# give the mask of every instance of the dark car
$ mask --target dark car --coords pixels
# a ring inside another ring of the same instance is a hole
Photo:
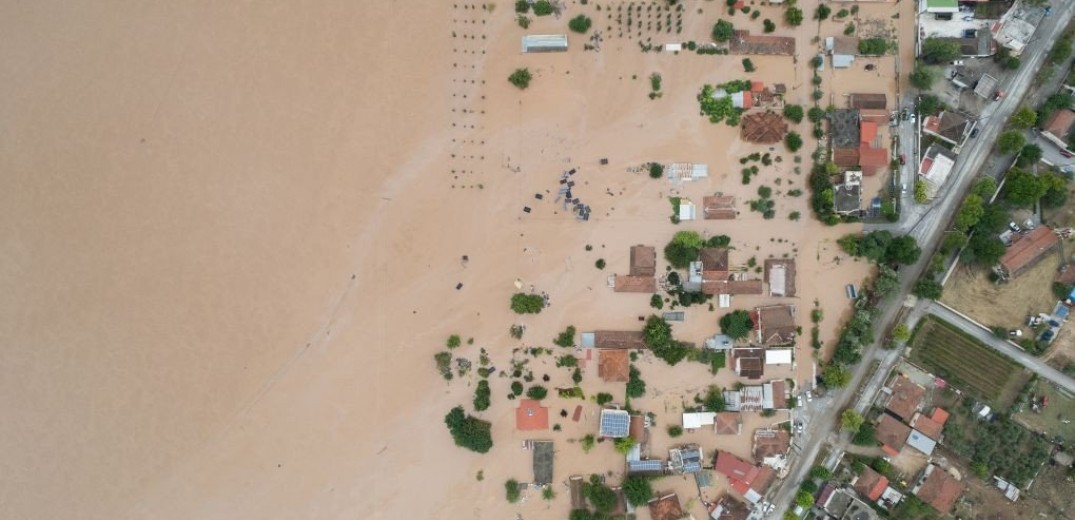
[[[974,128],[971,132],[969,137],[972,138],[976,138],[978,135],[980,131],[980,129],[978,128]]]

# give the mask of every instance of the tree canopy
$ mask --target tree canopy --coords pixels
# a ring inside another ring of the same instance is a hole
[[[664,319],[655,315],[650,315],[643,330],[644,341],[654,355],[670,365],[674,365],[686,357],[690,349],[687,345],[674,339],[672,335],[671,325]]]
[[[735,340],[746,338],[750,333],[754,326],[749,312],[745,310],[737,310],[729,313],[720,318],[719,323],[722,333]]]
[[[681,231],[676,233],[671,241],[665,246],[664,251],[665,258],[674,268],[681,269],[689,267],[690,262],[697,260],[700,250],[704,244],[704,240],[697,232],[691,231]]]
[[[802,147],[803,143],[802,137],[796,132],[789,132],[785,137],[785,144],[789,151],[794,152],[798,151]]]
[[[637,507],[647,503],[653,498],[653,491],[649,479],[639,475],[629,475],[624,480],[622,484],[622,489],[627,500],[630,504]]]
[[[997,184],[995,180],[991,177],[985,176],[978,180],[972,188],[972,192],[983,199],[989,199],[996,192]]]
[[[933,299],[935,300],[940,298],[943,292],[943,286],[938,282],[929,276],[926,276],[916,282],[912,289],[912,293],[920,298]]]
[[[864,422],[864,418],[853,409],[850,408],[845,410],[841,415],[841,425],[843,429],[853,432],[858,432]]]
[[[966,232],[976,225],[981,217],[984,213],[984,203],[981,197],[975,194],[969,194],[964,200],[956,215],[955,222],[955,228],[961,232]]]
[[[882,55],[886,53],[888,48],[888,42],[883,38],[864,38],[859,40],[858,48],[860,53],[866,55]]]
[[[728,42],[734,35],[734,27],[732,23],[722,19],[719,19],[713,27],[712,34],[713,39],[718,42]]]
[[[913,237],[909,235],[902,235],[894,238],[890,232],[882,230],[857,235],[853,234],[847,235],[838,240],[839,245],[850,255],[858,257],[863,257],[878,263],[893,263],[909,265],[915,263],[919,258],[921,251]]]
[[[1041,178],[1046,187],[1046,191],[1040,200],[1043,206],[1053,208],[1063,206],[1066,202],[1068,197],[1067,182],[1064,178],[1052,173],[1049,173],[1042,176]]]
[[[999,135],[997,141],[997,148],[1000,153],[1005,154],[1010,154],[1021,150],[1026,144],[1026,139],[1019,131],[1013,130],[1008,130]]]
[[[804,19],[804,15],[801,9],[794,7],[789,7],[785,9],[784,16],[785,20],[789,25],[793,26],[797,26],[801,25]]]
[[[541,312],[545,305],[544,299],[541,295],[520,293],[516,293],[511,298],[511,309],[518,314],[536,314]]]
[[[1019,166],[1025,167],[1032,166],[1041,160],[1044,154],[1042,148],[1036,144],[1032,143],[1028,143],[1022,148],[1019,153],[1016,164]]]
[[[1013,205],[1023,207],[1031,207],[1044,195],[1049,188],[1041,178],[1028,171],[1017,168],[1013,168],[1007,175],[1004,188],[1004,197],[1007,202]]]
[[[925,62],[929,64],[937,64],[951,61],[957,59],[963,55],[958,43],[943,39],[935,38],[926,38],[922,44],[920,57]]]
[[[571,30],[577,33],[584,34],[590,29],[592,22],[590,18],[584,15],[580,14],[569,21],[568,25]]]
[[[1010,117],[1009,122],[1011,125],[1017,128],[1024,129],[1033,127],[1037,121],[1037,114],[1033,109],[1024,106],[1018,110]]]
[[[456,406],[445,417],[445,422],[451,434],[456,445],[466,448],[479,453],[486,453],[493,446],[490,423],[465,414],[462,406]]]
[[[934,75],[930,69],[924,66],[916,66],[909,77],[911,84],[915,87],[921,90],[927,90],[931,89],[935,79]]]
[[[852,374],[849,370],[842,366],[837,364],[829,364],[824,369],[822,373],[822,381],[826,388],[841,388],[846,386],[850,383]]]
[[[508,80],[511,84],[522,90],[528,88],[529,85],[532,78],[531,74],[527,68],[516,69],[509,77]]]
[[[802,106],[794,104],[787,104],[783,109],[783,115],[792,122],[798,124],[803,120],[804,112]]]

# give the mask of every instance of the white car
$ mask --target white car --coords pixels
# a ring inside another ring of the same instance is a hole
[[[809,402],[807,403],[812,402],[812,392],[808,390],[805,395],[806,397],[806,401]]]

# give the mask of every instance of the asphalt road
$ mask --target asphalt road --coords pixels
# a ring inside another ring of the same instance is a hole
[[[1000,88],[1008,92],[1006,97],[987,108],[982,117],[992,124],[983,124],[978,137],[964,146],[947,186],[938,193],[935,203],[924,212],[918,220],[906,219],[898,225],[867,226],[867,231],[875,229],[893,229],[914,236],[924,251],[921,259],[916,264],[902,268],[899,292],[879,308],[879,315],[874,324],[875,333],[880,338],[890,328],[912,285],[920,277],[939,242],[945,226],[962,200],[964,194],[988,157],[1005,121],[1018,107],[1041,66],[1049,48],[1066,26],[1075,10],[1075,1],[1054,9],[1052,16],[1045,18],[1022,55],[1023,63],[1018,71],[1001,84]],[[786,478],[770,496],[774,509],[769,518],[781,518],[789,508],[800,483],[809,471],[826,439],[834,436],[838,416],[856,396],[868,403],[883,382],[882,374],[889,372],[899,358],[901,349],[879,353],[879,343],[873,343],[863,353],[863,360],[855,369],[849,389],[860,388],[860,392],[840,391],[826,398],[823,406],[812,416],[802,438],[803,451]],[[868,385],[861,388],[874,359],[879,359],[882,363]],[[834,464],[834,459],[830,458],[824,462]]]
[[[1020,349],[1013,346],[1008,342],[995,336],[990,332],[962,315],[945,306],[932,301],[928,309],[929,313],[945,320],[991,348],[1014,360],[1043,378],[1047,379],[1071,393],[1075,393],[1075,380],[1043,362],[1038,358]]]

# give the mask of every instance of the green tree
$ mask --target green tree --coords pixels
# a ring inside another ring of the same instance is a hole
[[[664,167],[659,163],[655,162],[651,162],[648,166],[649,174],[650,178],[659,179],[663,177]]]
[[[546,16],[554,13],[554,8],[552,4],[547,0],[537,0],[532,6],[534,14],[538,16]]]
[[[944,103],[936,96],[929,94],[923,94],[919,98],[917,107],[922,114],[927,115],[932,115],[937,113],[940,109],[944,108]]]
[[[626,396],[629,398],[638,398],[645,395],[646,387],[645,381],[641,379],[640,371],[632,364],[629,370],[629,378],[626,387]]]
[[[956,215],[955,222],[955,228],[964,233],[976,225],[981,217],[984,213],[984,203],[981,197],[975,194],[970,194],[965,198],[963,203]]]
[[[665,257],[674,268],[681,269],[687,268],[689,264],[697,259],[700,251],[704,244],[704,240],[697,232],[691,231],[681,231],[676,233],[664,250]]]
[[[860,53],[866,55],[884,55],[887,51],[889,46],[888,41],[883,38],[864,38],[859,40],[858,48]]]
[[[841,388],[846,386],[850,383],[852,374],[845,367],[835,364],[829,364],[824,369],[822,373],[822,381],[826,388]]]
[[[873,291],[878,298],[884,298],[889,295],[894,294],[899,287],[899,283],[898,274],[892,269],[885,265],[880,265],[878,275],[873,284]]]
[[[532,78],[531,74],[527,68],[521,68],[516,70],[509,76],[508,81],[521,90],[527,89]]]
[[[666,347],[673,341],[671,325],[665,320],[655,315],[651,315],[647,320],[643,330],[644,340],[645,344],[651,349],[661,349]]]
[[[581,448],[584,450],[584,453],[588,453],[593,447],[595,443],[595,438],[593,434],[588,434],[579,440]]]
[[[743,58],[742,62],[745,72],[753,72],[756,70],[754,65],[752,61],[748,58]]]
[[[517,0],[515,3],[515,9],[517,13],[522,14],[527,13],[530,9],[530,3],[526,0]]]
[[[892,333],[893,339],[899,342],[905,342],[909,339],[911,334],[907,324],[901,323],[894,328]]]
[[[928,201],[928,196],[927,187],[925,182],[921,180],[915,180],[913,187],[913,197],[916,203],[923,204]]]
[[[536,400],[540,400],[544,399],[547,395],[547,389],[542,386],[538,385],[534,385],[527,390],[526,394],[528,398]]]
[[[1023,207],[1032,207],[1046,192],[1049,188],[1042,179],[1036,176],[1029,171],[1013,168],[1007,176],[1004,189],[1004,197],[1007,202],[1013,205]]]
[[[1041,147],[1033,143],[1031,143],[1024,146],[1019,153],[1016,164],[1025,167],[1031,166],[1039,162],[1043,157],[1043,151]]]
[[[575,509],[570,512],[569,520],[596,520],[596,519],[593,513],[587,509]]]
[[[814,15],[814,19],[817,20],[822,21],[827,19],[831,13],[831,8],[824,4],[820,4],[816,9]]]
[[[827,468],[821,465],[817,465],[812,467],[809,474],[810,478],[821,480],[828,480],[832,475],[831,471]]]
[[[795,132],[789,132],[785,138],[785,143],[790,152],[794,152],[798,151],[801,147],[803,143],[801,136]]]
[[[861,446],[877,446],[876,435],[876,431],[873,425],[868,423],[864,423],[852,438],[852,443]]]
[[[653,498],[653,491],[649,480],[645,477],[637,475],[629,475],[624,480],[622,484],[622,489],[626,499],[633,506],[637,507],[647,503]]]
[[[807,113],[808,120],[814,123],[818,123],[824,118],[826,114],[824,110],[818,107],[811,107]]]
[[[592,22],[590,18],[584,15],[580,14],[569,21],[568,25],[570,30],[582,34],[586,33],[592,25]]]
[[[611,511],[616,507],[618,500],[616,493],[608,487],[602,484],[596,479],[591,476],[591,482],[584,484],[583,489],[583,493],[598,512],[597,518],[605,518],[605,514]]]
[[[487,379],[483,379],[478,382],[475,390],[475,394],[473,400],[473,405],[476,411],[483,411],[489,408],[490,404],[491,392]]]
[[[763,33],[773,33],[776,29],[776,24],[769,19],[765,19],[763,22]]]
[[[1037,121],[1037,113],[1030,108],[1024,106],[1015,112],[1009,119],[1009,123],[1016,128],[1024,129],[1033,127]]]
[[[931,90],[935,77],[931,70],[925,66],[916,66],[909,77],[910,83],[915,87],[921,90]]]
[[[662,297],[658,294],[654,294],[651,296],[650,305],[651,307],[658,310],[662,309],[664,302]]]
[[[941,251],[945,254],[956,251],[966,246],[968,242],[968,236],[964,233],[952,231],[954,232],[947,232],[943,241]]]
[[[558,346],[566,348],[570,348],[574,346],[575,342],[574,340],[576,333],[576,328],[572,325],[566,328],[565,330],[558,334],[556,338],[554,338],[553,343]]]
[[[519,484],[515,479],[510,479],[505,482],[505,486],[506,498],[508,502],[513,503],[517,503],[520,498],[520,493]]]
[[[841,425],[843,429],[853,432],[858,432],[864,421],[863,417],[853,409],[850,408],[845,410],[841,415]]]
[[[753,329],[754,325],[749,312],[745,310],[737,310],[729,313],[720,318],[719,323],[722,333],[735,340],[746,338]]]
[[[994,266],[1006,252],[1006,248],[1003,242],[994,236],[978,233],[969,240],[967,249],[964,250],[964,255],[967,260],[982,266]]]
[[[936,300],[940,298],[943,292],[943,286],[931,277],[930,276],[926,276],[917,281],[912,290],[912,294],[921,298],[932,299]]]
[[[670,437],[675,438],[680,437],[683,433],[683,428],[678,425],[672,425],[667,428],[667,432]]]
[[[545,305],[544,298],[539,295],[520,293],[515,293],[511,299],[511,309],[518,314],[536,314],[541,312]]]
[[[723,19],[719,19],[714,26],[712,32],[712,37],[715,42],[728,42],[734,35],[734,28],[733,24]]]
[[[1050,208],[1054,208],[1062,206],[1066,203],[1068,197],[1067,182],[1065,179],[1052,173],[1041,176],[1043,184],[1046,186],[1046,190],[1040,200],[1043,206]]]
[[[511,386],[512,395],[517,396],[522,395],[524,389],[522,383],[518,381],[513,381],[510,386]]]
[[[451,434],[456,445],[469,449],[478,453],[487,453],[493,445],[491,434],[491,424],[471,416],[467,416],[461,406],[456,406],[445,417],[445,422]]]
[[[906,265],[910,265],[916,263],[921,254],[921,250],[917,244],[916,240],[910,235],[905,235],[893,238],[886,249],[885,256],[885,261]]]
[[[716,385],[710,385],[707,389],[706,394],[702,401],[702,404],[706,411],[718,413],[725,411],[725,403],[722,389]]]
[[[978,180],[972,189],[972,192],[984,200],[991,198],[996,191],[997,187],[996,181],[990,177],[986,176]]]
[[[812,507],[814,503],[814,496],[806,491],[801,491],[796,494],[795,503],[805,509],[808,509]]]
[[[804,111],[801,105],[790,104],[783,107],[783,116],[793,122],[797,124],[802,122],[804,115]]]
[[[962,54],[958,43],[949,40],[936,38],[926,38],[922,44],[920,58],[928,64],[937,64],[951,61],[960,58]]]
[[[446,343],[447,348],[452,349],[459,347],[461,344],[461,339],[459,335],[454,334],[449,336]]]
[[[997,141],[997,148],[1000,153],[1005,154],[1010,154],[1021,150],[1026,143],[1025,137],[1020,132],[1013,130],[1008,130],[999,135]]]
[[[804,15],[801,9],[794,7],[788,7],[785,11],[784,18],[787,23],[792,26],[797,26],[801,25],[804,19]]]
[[[616,451],[622,454],[626,455],[632,450],[635,445],[635,441],[631,436],[626,436],[615,440],[614,444]]]

